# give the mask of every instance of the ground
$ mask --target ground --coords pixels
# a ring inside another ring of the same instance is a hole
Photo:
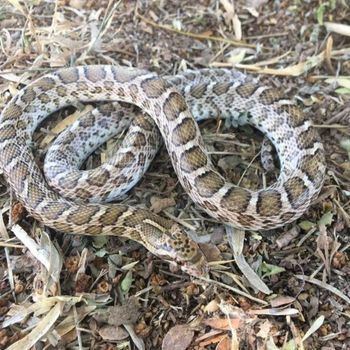
[[[162,74],[173,74],[187,69],[212,68],[235,68],[260,78],[261,83],[284,90],[287,99],[292,97],[313,122],[325,146],[327,165],[325,183],[317,200],[299,220],[282,228],[266,232],[235,232],[232,238],[228,237],[223,226],[195,207],[178,182],[164,146],[147,173],[123,201],[128,204],[146,207],[185,226],[200,243],[211,265],[210,279],[194,279],[148,253],[141,245],[127,239],[80,237],[55,232],[42,226],[25,213],[4,179],[0,179],[2,218],[0,226],[0,348],[19,349],[27,348],[134,349],[350,349],[350,126],[350,5],[347,0],[233,1],[228,0],[170,1],[103,1],[83,0],[31,1],[3,0],[0,5],[0,110],[22,88],[35,78],[60,67],[95,64],[111,64],[143,68]],[[262,135],[248,126],[235,129],[218,119],[202,123],[200,127],[213,162],[228,179],[244,187],[257,188],[273,182],[275,175],[264,175],[259,159]],[[58,129],[72,122],[71,118],[82,113],[66,110],[45,124],[35,135],[40,163],[46,142],[53,134],[49,130],[55,122]],[[86,163],[86,168],[98,165],[118,142],[118,138],[100,148]]]

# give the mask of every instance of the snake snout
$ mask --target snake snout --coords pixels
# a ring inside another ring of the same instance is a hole
[[[178,225],[173,225],[170,231],[171,241],[171,245],[176,253],[174,254],[175,262],[180,266],[183,271],[193,276],[207,276],[209,271],[208,263],[202,251],[196,242],[190,239],[181,229]]]
[[[209,267],[206,259],[203,254],[202,252],[200,260],[195,263],[188,261],[180,263],[179,264],[184,272],[194,277],[208,277],[209,275]]]

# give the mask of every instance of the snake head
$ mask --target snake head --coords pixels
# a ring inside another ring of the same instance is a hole
[[[171,228],[169,234],[169,238],[168,243],[170,247],[173,252],[172,256],[175,262],[179,265],[182,270],[192,276],[207,276],[209,269],[207,261],[203,253],[197,243],[190,239],[183,231],[179,226],[175,224]]]

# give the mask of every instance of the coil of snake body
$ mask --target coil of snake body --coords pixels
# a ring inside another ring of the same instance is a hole
[[[165,259],[175,261],[188,273],[199,276],[207,271],[207,264],[199,248],[178,225],[147,210],[119,204],[107,204],[74,202],[64,197],[49,186],[34,159],[31,148],[32,135],[36,127],[51,113],[69,105],[75,105],[79,102],[120,101],[136,105],[149,115],[157,126],[164,141],[179,181],[196,205],[221,222],[235,227],[252,230],[264,230],[276,228],[294,221],[302,215],[319,193],[323,183],[325,171],[325,158],[322,144],[309,119],[293,104],[283,96],[283,92],[261,86],[252,77],[236,71],[218,70],[190,71],[178,76],[164,79],[144,70],[101,65],[66,68],[44,76],[25,87],[9,102],[1,114],[0,125],[0,166],[15,194],[31,215],[50,227],[63,232],[88,235],[107,235],[124,236],[141,243],[152,253]],[[249,123],[267,135],[274,145],[280,160],[280,174],[276,182],[270,187],[256,191],[241,188],[227,182],[215,169],[206,152],[198,126],[192,114],[198,119],[214,117],[219,113],[223,116],[233,116],[238,124]],[[137,130],[133,134],[133,149],[122,152],[118,162],[126,167],[136,163],[147,164],[145,151],[133,155],[138,146],[145,146],[147,128],[152,124],[144,118],[135,123]],[[52,175],[58,179],[66,178],[72,192],[79,192],[83,197],[93,197],[89,191],[83,188],[78,191],[79,179],[58,175],[58,169],[51,163]],[[88,177],[81,183],[91,183],[98,188],[110,175],[110,168],[104,167],[93,180]],[[109,190],[104,200],[110,200],[109,195],[114,191]],[[132,177],[122,179],[132,182]]]

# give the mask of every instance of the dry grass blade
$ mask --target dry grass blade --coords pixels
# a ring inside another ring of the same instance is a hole
[[[11,316],[2,323],[4,328],[17,323],[22,322],[29,314],[33,313],[37,316],[43,315],[48,313],[55,305],[59,303],[74,304],[81,302],[82,298],[80,297],[67,297],[59,296],[53,297],[44,298],[41,300],[28,306],[17,306],[7,314]]]
[[[316,319],[313,323],[309,329],[305,334],[302,339],[302,341],[304,341],[308,338],[320,328],[324,322],[325,318],[322,314],[321,316]]]
[[[86,105],[88,106],[84,106],[82,110],[78,110],[68,116],[61,121],[54,127],[51,129],[49,134],[43,138],[43,139],[40,144],[41,147],[44,147],[51,143],[52,141],[56,136],[70,125],[72,124],[82,116],[86,114],[87,114],[93,110],[93,107],[90,105]]]
[[[53,281],[58,281],[60,274],[62,266],[62,259],[45,232],[42,233],[42,239],[40,244],[37,244],[27,233],[23,228],[18,225],[14,225],[12,228],[12,231],[21,242],[28,248],[32,255],[42,263],[45,267],[49,274],[53,279]]]
[[[244,237],[245,235],[243,230],[234,229],[231,227],[226,225],[226,232],[230,240],[230,244],[233,249],[234,258],[237,265],[240,270],[247,279],[251,285],[260,291],[268,295],[272,293],[272,292],[267,286],[249,265],[246,260],[242,253],[243,249]]]
[[[14,277],[13,272],[10,256],[9,247],[8,245],[4,244],[4,248],[6,260],[8,275],[9,279],[9,283],[12,291],[16,290],[15,289]],[[3,213],[8,210],[6,210],[3,208],[1,213],[0,220],[0,235],[4,240],[8,240],[9,238],[5,223],[4,222]]]
[[[324,24],[326,28],[328,31],[336,33],[347,36],[350,36],[350,25],[343,24],[330,22],[325,22]]]
[[[86,49],[78,60],[78,62],[80,61],[84,61],[90,52],[95,46],[99,47],[100,45],[99,43],[103,36],[111,25],[114,16],[117,9],[121,2],[121,0],[120,0],[116,2],[110,0],[104,16],[104,17],[100,26],[96,32],[92,33],[90,42],[87,49]]]
[[[86,316],[90,314],[96,309],[96,305],[93,305],[89,306],[84,306],[77,308],[76,307],[76,312],[72,311],[74,310],[72,307],[68,315],[60,322],[55,327],[55,333],[56,333],[61,337],[65,336],[67,334],[77,327],[77,322],[79,322],[83,320]]]
[[[289,308],[283,309],[269,308],[271,309],[252,310],[251,310],[248,312],[254,315],[260,315],[279,316],[290,316],[299,314],[299,312],[297,309]]]
[[[349,298],[343,293],[336,288],[329,284],[323,282],[317,279],[313,278],[303,275],[295,275],[296,278],[300,279],[318,286],[326,290],[327,290],[336,295],[342,299],[347,303],[350,305],[350,298]]]
[[[136,334],[133,326],[131,325],[125,324],[124,326],[127,331],[132,339],[134,344],[137,348],[139,350],[145,350],[145,345],[143,340]]]
[[[28,350],[38,342],[42,338],[46,335],[57,320],[61,313],[63,308],[64,304],[63,302],[57,302],[53,308],[48,312],[46,316],[41,319],[30,333],[17,342],[8,347],[7,350]]]
[[[335,75],[335,71],[333,67],[331,59],[332,55],[333,43],[333,39],[331,35],[328,38],[326,43],[326,47],[324,51],[325,55],[324,54],[325,60],[325,62],[329,72],[330,72]]]
[[[18,0],[6,0],[15,8],[19,11],[22,15],[27,16],[27,12],[23,7]]]
[[[6,242],[0,242],[0,247],[9,248],[15,248],[22,249],[25,247],[22,245]]]
[[[237,68],[246,69],[258,73],[265,74],[269,74],[279,76],[299,76],[306,73],[323,62],[325,57],[325,53],[324,51],[317,55],[309,57],[306,61],[287,67],[278,69],[268,68],[260,68],[259,66],[255,65],[237,64],[236,66]]]
[[[220,2],[224,8],[226,12],[225,14],[225,18],[226,22],[231,22],[234,30],[236,39],[240,41],[241,41],[242,37],[242,34],[241,23],[236,13],[235,14],[235,9],[233,3],[232,3],[227,0],[220,0]]]

